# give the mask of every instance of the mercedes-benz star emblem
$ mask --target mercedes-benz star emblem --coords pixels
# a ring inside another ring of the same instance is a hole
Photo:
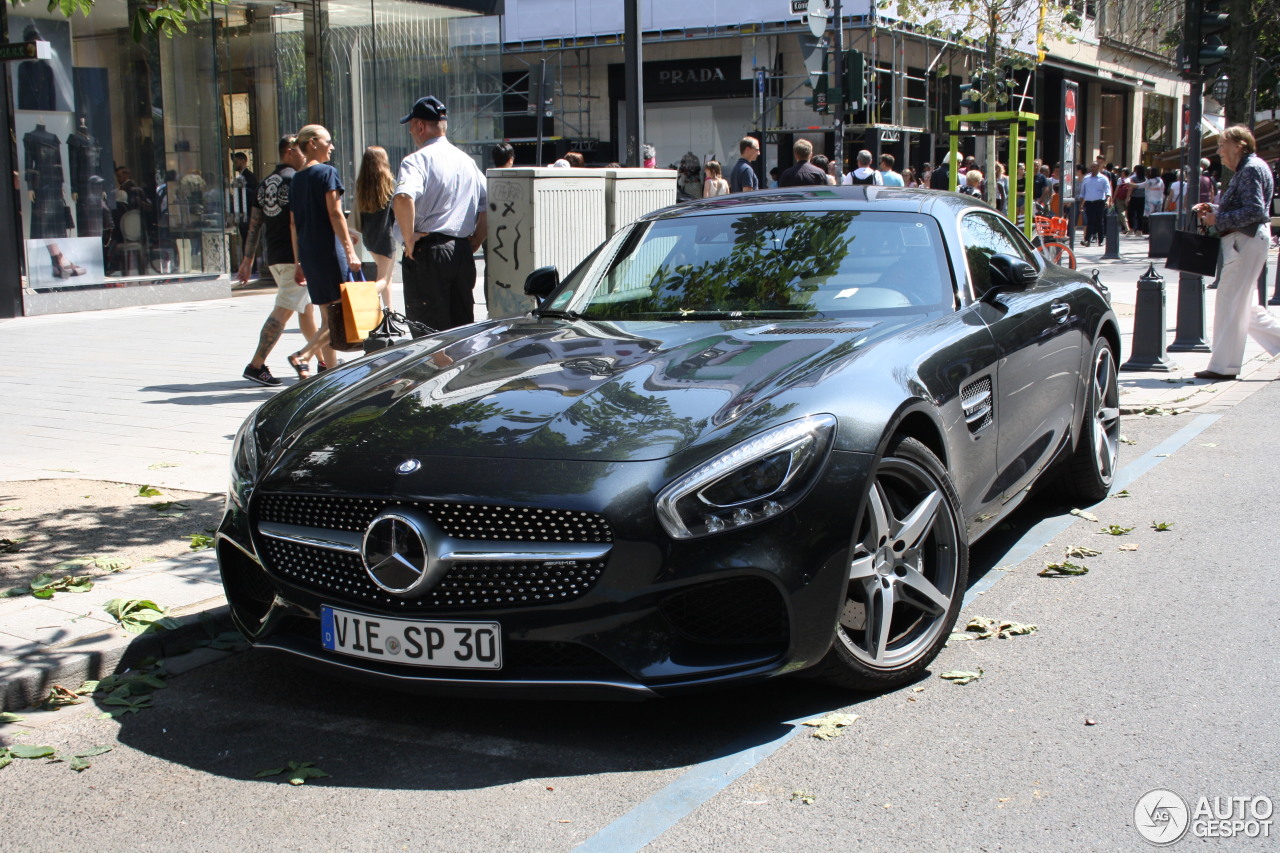
[[[365,534],[363,544],[363,561],[367,574],[380,588],[395,595],[404,596],[412,594],[427,580],[430,555],[423,532],[415,520],[405,515],[393,513],[383,513],[373,520]]]
[[[421,467],[420,461],[416,459],[408,459],[398,465],[396,469],[397,473],[402,475],[412,473]]]

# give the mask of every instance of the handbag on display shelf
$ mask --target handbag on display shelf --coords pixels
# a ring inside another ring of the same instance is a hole
[[[1179,230],[1174,232],[1166,261],[1165,268],[1211,277],[1216,275],[1220,249],[1220,238],[1193,231],[1183,231]]]
[[[330,334],[329,344],[335,349],[343,351],[358,351],[363,349],[363,343],[368,334],[378,325],[380,314],[380,303],[376,283],[364,280],[363,272],[353,271],[360,279],[340,283],[340,300],[327,306]]]
[[[372,330],[364,342],[363,347],[366,354],[378,351],[404,342],[431,334],[436,330],[419,322],[411,320],[402,315],[384,307],[382,320],[376,328]]]

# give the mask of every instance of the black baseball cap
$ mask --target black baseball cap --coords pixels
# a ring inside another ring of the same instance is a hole
[[[404,124],[415,118],[430,121],[439,121],[447,118],[447,110],[443,102],[433,96],[426,96],[415,102],[409,114],[401,119],[399,123]]]

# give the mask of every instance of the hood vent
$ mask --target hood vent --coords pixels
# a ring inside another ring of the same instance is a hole
[[[834,335],[850,335],[863,333],[871,327],[845,326],[798,326],[773,327],[756,331],[751,334],[760,335]]]

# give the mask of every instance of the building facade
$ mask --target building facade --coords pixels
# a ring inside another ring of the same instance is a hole
[[[274,168],[278,137],[311,122],[327,125],[336,145],[333,162],[350,188],[365,145],[383,145],[394,164],[409,151],[410,139],[398,120],[418,96],[436,93],[450,105],[450,138],[487,166],[487,148],[500,139],[514,143],[519,165],[548,164],[571,149],[581,151],[589,165],[622,161],[627,117],[623,46],[623,3],[576,0],[308,0],[273,3],[233,0],[173,38],[132,39],[129,13],[141,0],[95,6],[89,17],[68,19],[28,4],[9,18],[10,39],[48,41],[50,58],[9,63],[19,187],[24,313],[35,314],[226,296],[239,259],[251,184]],[[805,2],[648,0],[642,4],[645,140],[656,148],[658,166],[718,159],[727,170],[737,158],[737,140],[750,133],[765,142],[759,170],[790,165],[793,141],[808,137],[819,153],[834,154],[832,120],[806,104],[817,42],[804,18]],[[1080,19],[1074,38],[1049,44],[1046,58],[1027,79],[1024,109],[1040,113],[1037,154],[1050,162],[1064,160],[1063,83],[1079,84],[1074,163],[1100,154],[1119,165],[1150,161],[1179,146],[1185,89],[1160,38],[1177,20],[1150,20],[1150,4],[1136,0],[1058,0]],[[961,112],[959,85],[976,62],[973,51],[896,21],[869,0],[843,2],[845,44],[866,56],[867,98],[844,132],[846,158],[861,148],[894,154],[900,167],[939,161],[949,144],[944,116]],[[252,177],[239,173],[234,154],[244,153]],[[549,100],[538,104],[544,66]],[[977,137],[961,136],[961,150],[972,151]]]

